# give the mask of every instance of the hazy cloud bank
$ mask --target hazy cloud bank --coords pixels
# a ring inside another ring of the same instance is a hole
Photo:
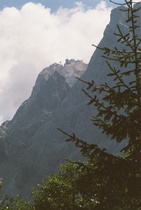
[[[39,72],[45,67],[55,62],[60,62],[64,63],[65,59],[68,58],[83,59],[87,64],[94,50],[92,43],[98,44],[102,37],[105,28],[109,21],[111,8],[107,8],[105,3],[102,0],[94,9],[86,8],[82,3],[77,3],[75,7],[71,9],[60,8],[56,13],[51,13],[50,9],[43,6],[41,4],[27,3],[19,10],[13,7],[11,8],[6,8],[0,12],[0,123],[7,119],[11,119],[13,115],[22,102],[29,97],[36,78]]]

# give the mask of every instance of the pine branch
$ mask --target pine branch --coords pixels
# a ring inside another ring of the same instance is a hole
[[[107,92],[109,91],[105,88],[101,86],[102,87],[99,87],[95,85],[94,84],[94,80],[93,80],[90,82],[83,80],[80,78],[76,77],[77,79],[84,83],[88,85],[87,89],[88,91],[91,87],[92,89],[93,87],[92,92],[98,91],[99,93],[103,92]],[[83,88],[82,90],[90,99],[91,97]]]
[[[110,2],[116,5],[121,6],[125,6],[127,4],[125,3],[118,3],[114,1],[110,0]]]
[[[125,42],[127,46],[129,46],[133,52],[134,49],[132,45],[131,46],[132,38],[130,41],[130,34],[129,33],[125,35],[124,36],[119,26],[118,24],[117,27],[117,28],[119,32],[120,39],[116,41],[118,42],[122,40],[123,40],[122,43],[124,43]]]
[[[94,44],[91,45],[93,46],[100,50],[105,51],[105,54],[108,54],[110,52],[112,54],[123,54],[121,55],[130,54],[128,55],[133,54],[135,53],[132,51],[128,51],[124,49],[122,50],[118,50],[115,46],[114,50],[107,47],[103,47],[103,48],[98,46]],[[138,52],[136,53],[141,54],[141,51],[139,50],[136,51]],[[114,32],[115,35],[120,36],[119,34],[115,33]],[[139,41],[138,46],[141,42],[141,39],[140,42]]]
[[[82,154],[82,155],[87,156],[89,156],[92,150],[96,149],[97,147],[97,145],[95,144],[89,144],[86,142],[76,137],[74,133],[71,135],[65,132],[59,128],[57,129],[62,132],[64,134],[70,138],[66,139],[66,142],[74,142],[76,146],[76,147],[80,148],[80,150]]]
[[[126,84],[122,78],[123,77],[119,75],[119,71],[116,71],[116,69],[112,67],[108,61],[106,61],[107,64],[113,73],[114,74],[109,74],[106,76],[116,76],[116,79],[120,80],[119,81],[118,85],[121,84],[122,86],[123,87],[124,87],[132,93],[133,93],[131,89],[133,87],[130,87],[127,85]],[[126,72],[127,75],[128,73],[130,71]],[[123,73],[121,74],[125,74],[125,73]],[[130,72],[132,72],[131,70]]]

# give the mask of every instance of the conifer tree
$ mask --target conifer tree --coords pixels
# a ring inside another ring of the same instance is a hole
[[[83,90],[85,94],[89,97],[89,105],[92,104],[97,108],[97,114],[93,116],[93,124],[99,127],[103,133],[118,142],[127,141],[127,145],[120,151],[123,153],[121,157],[107,153],[105,149],[101,149],[96,145],[88,143],[76,137],[75,134],[71,135],[64,132],[68,137],[67,141],[73,141],[81,150],[82,154],[88,158],[88,164],[78,163],[78,164],[85,172],[80,178],[79,182],[80,191],[83,196],[93,199],[97,202],[97,209],[141,209],[141,37],[139,21],[140,22],[139,12],[141,11],[141,4],[135,7],[133,0],[124,0],[122,4],[120,4],[110,1],[116,4],[125,6],[125,8],[121,10],[127,14],[128,33],[123,33],[119,25],[117,25],[117,31],[115,35],[117,38],[117,45],[112,49],[105,47],[101,48],[96,46],[98,49],[104,51],[103,56],[110,70],[110,73],[106,75],[112,79],[113,81],[112,85],[107,83],[96,86],[94,81],[90,82],[80,80],[88,85],[87,90]],[[119,65],[118,69],[112,65],[116,61]],[[115,61],[111,64],[110,61]]]

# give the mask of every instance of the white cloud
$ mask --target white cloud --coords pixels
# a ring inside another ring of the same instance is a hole
[[[13,7],[11,8],[6,8],[0,12],[0,123],[7,119],[11,119],[13,115],[22,102],[29,97],[37,76],[43,68],[55,62],[63,61],[64,62],[66,58],[82,59],[88,63],[94,50],[92,43],[98,44],[103,35],[104,30],[109,21],[111,8],[107,8],[105,3],[101,1],[96,8],[86,8],[83,4],[79,2],[71,9],[60,8],[56,13],[51,13],[50,9],[43,6],[41,4],[27,3],[19,10]]]
[[[141,3],[141,0],[136,0],[132,2],[138,3]]]

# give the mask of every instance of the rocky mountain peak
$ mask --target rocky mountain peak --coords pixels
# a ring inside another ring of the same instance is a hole
[[[81,60],[70,59],[66,59],[65,63],[64,65],[60,63],[55,63],[44,69],[43,70],[39,75],[37,79],[37,81],[38,83],[38,80],[42,80],[44,78],[46,80],[53,74],[54,74],[55,71],[66,78],[66,80],[70,87],[74,86],[73,85],[76,81],[76,77],[81,77],[84,72],[85,72],[87,68],[87,64],[86,64]]]

